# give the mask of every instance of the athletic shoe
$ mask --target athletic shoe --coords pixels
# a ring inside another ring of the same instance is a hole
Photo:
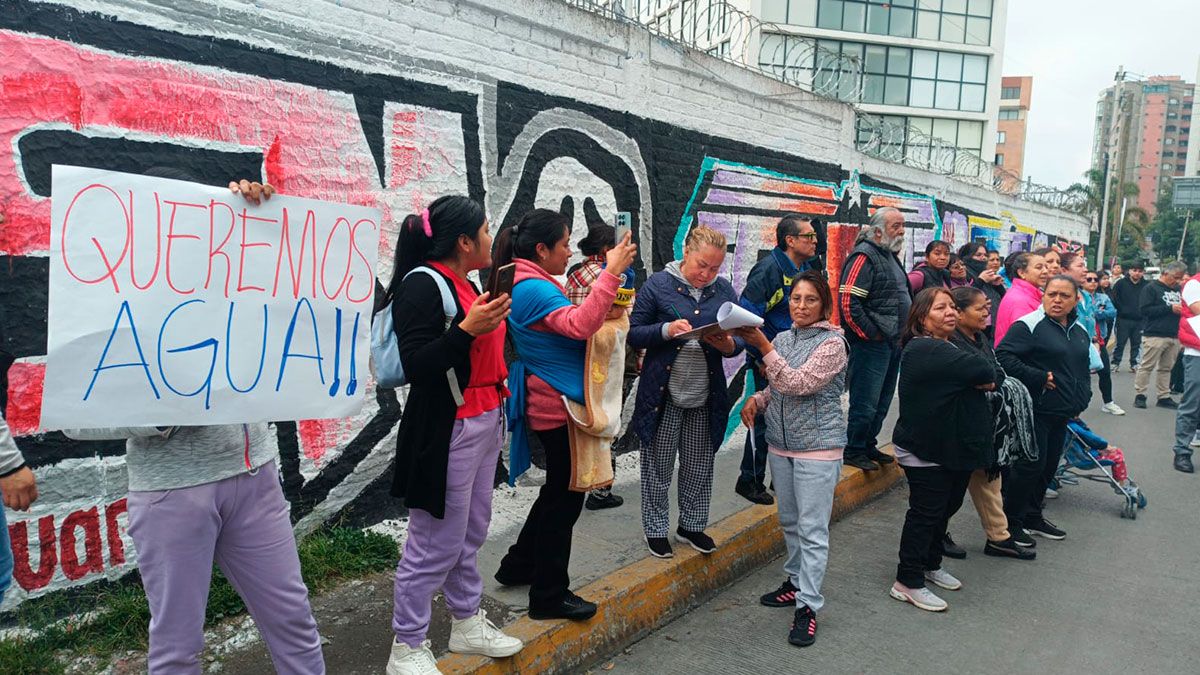
[[[1067,533],[1043,518],[1040,523],[1032,526],[1026,526],[1024,529],[1027,533],[1047,538],[1053,540],[1060,540],[1064,539]]]
[[[1132,373],[1136,373],[1137,371],[1137,366],[1135,365],[1130,365],[1128,372]]]
[[[927,588],[909,588],[896,581],[889,591],[889,596],[897,600],[910,603],[919,608],[927,611],[936,612],[945,611],[948,606],[946,602]]]
[[[944,589],[953,591],[961,589],[962,585],[961,581],[942,568],[925,572],[924,575],[926,580],[935,584]]]
[[[449,641],[449,651],[462,654],[473,654],[496,658],[508,657],[519,652],[525,645],[520,639],[505,634],[488,619],[484,610],[480,609],[475,615],[463,620],[452,619],[451,631]]]
[[[786,579],[778,589],[772,592],[765,594],[760,597],[760,603],[764,606],[776,608],[796,606],[796,595],[798,590],[792,583],[790,579]]]
[[[667,537],[647,537],[646,540],[650,553],[654,556],[660,558],[673,558],[673,550]]]
[[[994,541],[988,540],[984,548],[985,555],[997,557],[1004,557],[1015,558],[1021,560],[1032,560],[1036,558],[1036,551],[1025,548],[1018,544],[1012,536],[1008,539],[1003,541]]]
[[[442,671],[438,669],[436,660],[430,648],[431,643],[427,640],[422,642],[421,647],[413,648],[394,639],[386,669],[386,675],[441,675]]]
[[[510,570],[506,570],[503,563],[494,576],[495,580],[504,586],[515,586],[530,585],[532,582],[532,576],[513,572]]]
[[[943,537],[942,542],[943,552],[945,556],[955,559],[965,559],[968,553],[952,539],[951,535],[947,532]]]
[[[1135,395],[1134,404],[1135,408],[1143,409],[1147,408],[1146,396],[1141,394]]]
[[[1045,491],[1045,499],[1057,499],[1059,496],[1059,492],[1052,488],[1047,488]]]
[[[1023,529],[1017,528],[1010,531],[1010,539],[1016,544],[1024,548],[1036,548],[1036,541]]]
[[[1160,408],[1171,409],[1178,409],[1178,404],[1173,398],[1168,397],[1166,398],[1161,398],[1156,401],[1156,406]]]
[[[796,609],[793,622],[788,637],[788,642],[794,646],[803,647],[811,646],[815,641],[817,626],[815,612],[806,605]]]
[[[1190,447],[1200,447],[1200,431],[1197,431],[1193,436],[1192,440],[1189,442]]]
[[[894,463],[896,459],[892,456],[877,449],[867,452],[867,458],[877,463],[881,466],[885,466]]]
[[[681,527],[677,529],[675,537],[678,542],[687,544],[696,550],[704,554],[709,554],[715,551],[717,546],[713,540],[702,531],[698,532],[688,531]]]
[[[593,617],[597,610],[597,605],[578,596],[568,590],[565,596],[555,604],[544,608],[529,606],[528,616],[532,619],[539,620],[567,619],[574,621],[584,621]]]
[[[585,507],[589,510],[599,510],[620,507],[623,503],[623,498],[612,493],[611,490],[606,489],[590,492],[585,502]]]
[[[1101,408],[1103,412],[1116,416],[1125,415],[1127,412],[1114,402],[1105,403]]]

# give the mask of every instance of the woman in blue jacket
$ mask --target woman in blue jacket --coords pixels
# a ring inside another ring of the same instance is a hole
[[[700,340],[678,338],[692,329],[715,322],[718,309],[726,302],[737,303],[738,298],[730,282],[718,274],[726,253],[726,237],[712,229],[702,225],[691,230],[686,238],[683,260],[671,262],[665,269],[650,276],[638,294],[631,316],[630,345],[646,349],[632,424],[641,444],[642,525],[651,554],[665,559],[674,556],[668,539],[669,515],[668,492],[678,450],[680,469],[679,501],[680,513],[676,539],[707,555],[717,547],[706,533],[713,476],[713,455],[722,442],[728,421],[729,405],[722,359],[738,355],[744,346],[725,332],[707,336]]]

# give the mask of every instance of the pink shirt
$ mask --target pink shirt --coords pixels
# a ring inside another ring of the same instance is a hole
[[[1042,290],[1019,278],[1014,280],[1011,286],[1002,299],[996,312],[995,323],[995,335],[994,346],[998,346],[1012,324],[1022,317],[1042,306]]]

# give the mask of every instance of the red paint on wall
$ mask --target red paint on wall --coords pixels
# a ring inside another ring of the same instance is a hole
[[[45,364],[16,362],[10,367],[8,399],[6,419],[14,435],[27,435],[36,432],[40,426],[40,410],[44,386]]]
[[[109,548],[109,564],[114,567],[124,564],[126,560],[123,538],[124,530],[119,520],[119,516],[127,514],[127,498],[121,498],[107,507],[105,511],[106,531]]]
[[[61,562],[63,573],[69,580],[77,580],[91,573],[103,572],[104,564],[99,514],[96,506],[86,510],[73,512],[64,519],[60,532]],[[84,536],[84,561],[79,561],[77,549],[77,531],[82,528]]]
[[[46,587],[53,578],[57,563],[56,533],[53,515],[47,515],[38,519],[39,560],[37,571],[32,570],[30,557],[27,525],[28,521],[18,521],[9,525],[9,530],[14,560],[13,577],[24,590],[31,591]]]
[[[333,419],[305,420],[298,423],[298,433],[302,450],[307,458],[319,463],[329,451],[343,443],[348,435],[357,426],[352,418],[345,419]]]
[[[829,223],[827,229],[827,246],[826,259],[830,286],[836,302],[838,298],[839,283],[845,259],[853,249],[861,226],[842,223]],[[840,324],[840,318],[838,312],[834,312],[832,318],[834,323]]]

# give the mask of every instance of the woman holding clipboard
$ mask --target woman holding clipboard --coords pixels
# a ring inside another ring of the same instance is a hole
[[[678,451],[680,467],[679,503],[680,511],[676,539],[706,554],[716,551],[716,544],[704,531],[707,526],[712,487],[714,454],[724,438],[730,408],[722,361],[743,351],[743,343],[726,332],[715,332],[698,339],[680,339],[693,328],[715,323],[722,304],[739,302],[731,283],[718,275],[726,253],[726,237],[705,225],[692,228],[685,241],[683,259],[650,276],[639,292],[630,319],[629,345],[646,350],[631,426],[641,442],[642,522],[650,554],[666,559],[674,555],[668,538],[669,518],[668,492]]]

